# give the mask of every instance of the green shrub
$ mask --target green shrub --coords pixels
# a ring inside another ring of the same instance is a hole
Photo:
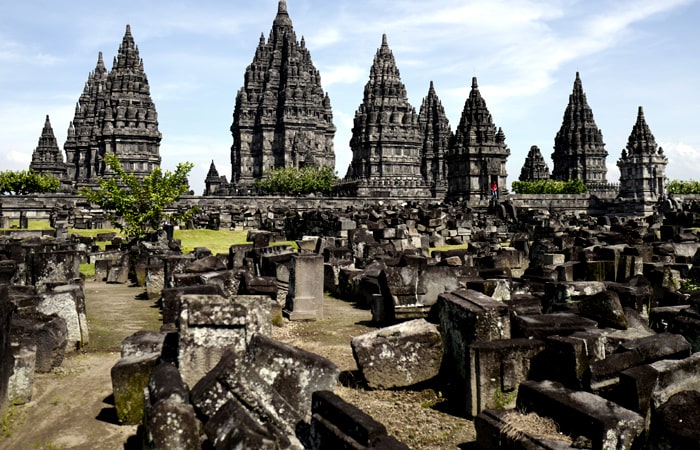
[[[533,181],[514,181],[512,184],[512,190],[517,194],[582,194],[588,192],[588,188],[581,179],[576,178],[576,179],[565,181],[561,181],[549,179]]]
[[[700,182],[693,180],[670,180],[667,184],[666,190],[668,194],[700,194]]]
[[[289,167],[272,169],[268,173],[264,178],[255,180],[254,184],[258,189],[264,193],[275,194],[298,195],[306,195],[312,193],[330,193],[337,178],[334,169],[328,166],[318,168],[316,167],[306,166],[302,168]]]

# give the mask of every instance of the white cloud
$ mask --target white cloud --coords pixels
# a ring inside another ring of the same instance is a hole
[[[666,170],[667,178],[671,179],[688,180],[700,180],[700,173],[697,171],[700,166],[700,148],[696,148],[689,144],[682,142],[658,142],[659,146],[663,148],[664,152],[669,160]]]
[[[341,65],[339,66],[332,66],[326,69],[321,73],[322,85],[326,88],[335,84],[352,84],[363,80],[367,75],[368,69],[361,67],[358,65]]]

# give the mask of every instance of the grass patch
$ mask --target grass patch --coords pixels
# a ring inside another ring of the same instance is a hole
[[[207,247],[213,254],[228,253],[230,245],[244,244],[247,243],[246,239],[248,234],[248,230],[210,230],[206,229],[184,230],[174,230],[174,238],[181,241],[182,253],[190,253],[197,247]]]
[[[80,266],[80,272],[81,276],[83,279],[87,279],[94,278],[95,276],[95,264],[93,263],[81,263]]]
[[[0,430],[3,436],[8,438],[12,436],[13,430],[14,425],[24,420],[24,415],[17,408],[16,404],[9,404],[6,411],[0,419]]]

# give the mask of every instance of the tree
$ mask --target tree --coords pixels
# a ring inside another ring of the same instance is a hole
[[[34,172],[32,169],[19,171],[6,171],[0,172],[0,193],[4,195],[25,195],[39,193],[57,192],[60,187],[60,181],[54,176],[47,174],[41,174]]]
[[[693,180],[671,180],[667,182],[666,190],[668,194],[700,194],[700,182]]]
[[[306,166],[302,168],[286,167],[273,169],[269,171],[265,178],[255,180],[254,184],[261,192],[293,195],[304,195],[312,193],[330,193],[337,178],[332,167],[327,166],[321,167]]]
[[[174,172],[169,171],[163,172],[159,167],[142,179],[138,179],[134,174],[128,173],[122,168],[119,160],[114,154],[106,154],[104,160],[114,176],[107,178],[101,178],[96,189],[84,187],[79,190],[79,195],[102,208],[110,214],[109,218],[113,225],[130,237],[141,239],[158,230],[168,221],[180,222],[192,216],[197,211],[195,207],[169,214],[164,211],[189,190],[187,177],[194,165],[189,162],[179,163]]]

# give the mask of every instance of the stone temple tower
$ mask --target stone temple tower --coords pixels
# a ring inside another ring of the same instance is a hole
[[[592,111],[587,102],[580,77],[577,71],[572,94],[569,98],[569,102],[564,114],[562,125],[555,138],[554,151],[551,156],[553,162],[552,179],[566,181],[579,178],[589,187],[606,183],[606,161],[607,153],[601,132],[595,123]]]
[[[641,105],[638,111],[637,120],[628,139],[628,142],[617,163],[620,170],[620,185],[619,198],[644,203],[654,203],[661,197],[665,195],[665,184],[666,176],[665,171],[668,160],[663,151],[657,144],[646,122]]]
[[[433,82],[431,80],[428,94],[423,100],[419,114],[419,122],[422,142],[421,161],[421,173],[430,188],[431,193],[434,198],[444,199],[447,189],[447,169],[445,157],[448,152],[451,135],[451,129],[442,104],[436,93]]]
[[[335,166],[333,140],[336,130],[333,121],[330,99],[321,87],[321,77],[313,64],[303,36],[301,42],[297,41],[285,0],[280,0],[268,41],[261,35],[252,63],[246,68],[244,86],[238,91],[231,128],[233,143],[231,148],[232,182],[234,190],[242,193],[252,186],[254,180],[263,177],[270,169],[283,167],[324,166]]]
[[[536,181],[550,179],[550,172],[538,146],[532,145],[529,151],[523,166],[521,169],[521,173],[519,177],[519,181]]]
[[[62,180],[66,180],[67,168],[63,159],[63,155],[58,146],[48,115],[47,114],[43,129],[37,146],[32,155],[32,159],[29,168],[36,173],[46,175],[50,175]]]
[[[160,163],[159,147],[162,136],[158,129],[157,113],[151,97],[147,76],[129,25],[126,25],[126,31],[111,70],[107,74],[100,52],[96,68],[90,75],[77,104],[74,119],[70,124],[64,148],[69,166],[69,177],[79,185],[96,183],[98,178],[110,175],[103,160],[106,153],[113,153],[118,157],[124,170],[140,178],[150,174]]]
[[[365,86],[363,101],[355,113],[354,123],[350,145],[353,155],[345,180],[345,187],[351,190],[350,194],[365,197],[425,198],[430,197],[430,192],[421,172],[421,137],[419,121],[415,109],[408,101],[406,90],[399,73],[393,54],[388,45],[386,35],[383,35],[381,47],[377,51],[370,72],[369,80]]]
[[[473,77],[470,94],[466,101],[459,124],[455,132],[447,159],[448,169],[448,199],[478,200],[488,198],[491,183],[497,183],[500,193],[506,192],[507,173],[506,164],[510,151],[505,143],[505,135],[500,128],[496,128],[484,100],[479,91],[476,77]]]

